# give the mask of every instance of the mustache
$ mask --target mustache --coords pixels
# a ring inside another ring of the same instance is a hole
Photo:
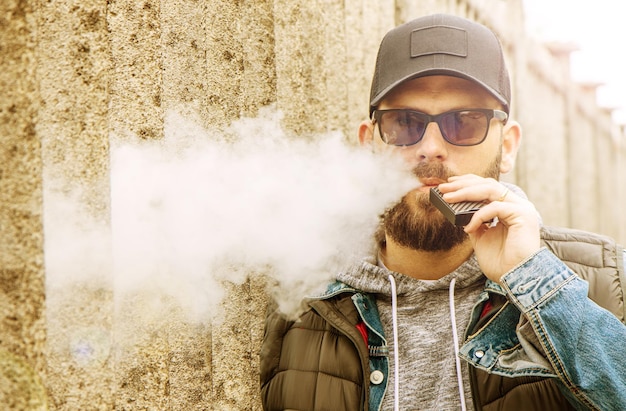
[[[455,175],[448,167],[441,163],[421,163],[412,169],[412,173],[418,178],[436,178],[441,180],[446,181],[451,177]]]

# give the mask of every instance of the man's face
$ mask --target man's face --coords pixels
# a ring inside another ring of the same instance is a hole
[[[436,123],[429,124],[423,137],[419,142],[411,146],[399,147],[388,145],[381,140],[377,126],[370,130],[376,150],[396,152],[404,160],[421,182],[421,186],[406,194],[400,202],[386,212],[384,216],[384,231],[401,245],[410,248],[431,251],[447,250],[462,242],[467,238],[462,228],[456,227],[447,221],[443,215],[431,205],[428,198],[430,188],[443,182],[453,175],[473,174],[498,179],[500,172],[502,148],[502,123],[492,119],[486,141],[474,146],[456,146],[445,141]],[[409,109],[433,115],[456,109],[476,108],[501,109],[496,99],[480,86],[467,80],[446,76],[429,76],[407,82],[397,87],[381,103],[377,109]]]

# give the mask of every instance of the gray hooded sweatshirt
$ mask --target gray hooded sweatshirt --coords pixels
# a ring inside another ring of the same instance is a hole
[[[383,400],[382,410],[394,410],[394,396],[398,396],[399,410],[458,410],[463,408],[461,404],[466,404],[467,409],[472,409],[471,396],[467,364],[456,361],[455,342],[461,344],[472,308],[484,287],[487,278],[482,274],[474,255],[455,271],[440,279],[431,281],[419,280],[388,270],[376,261],[365,262],[338,276],[338,280],[365,292],[375,294],[390,354],[390,382]],[[392,282],[396,283],[397,311],[392,308]],[[394,339],[393,326],[394,316],[397,321],[397,340]],[[394,383],[397,374],[398,381],[397,394]],[[393,361],[397,350],[398,362]]]

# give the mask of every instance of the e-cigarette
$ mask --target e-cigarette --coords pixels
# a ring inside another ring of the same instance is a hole
[[[430,188],[430,201],[437,209],[441,211],[448,220],[453,224],[457,226],[464,226],[468,224],[475,212],[479,210],[485,203],[483,202],[467,202],[449,203],[444,200],[441,193],[437,187]]]

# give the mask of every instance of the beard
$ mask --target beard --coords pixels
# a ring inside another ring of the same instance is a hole
[[[381,247],[385,245],[385,239],[387,235],[401,246],[416,250],[429,251],[448,251],[467,240],[468,236],[461,227],[456,226],[449,222],[442,213],[431,204],[427,193],[413,192],[404,196],[401,201],[385,211],[382,217],[380,226],[376,234],[376,239]],[[413,172],[418,178],[425,177],[432,177],[447,181],[449,177],[455,175],[446,166],[440,163],[423,163],[414,168]],[[492,162],[480,175],[498,180],[501,158],[501,153]]]

